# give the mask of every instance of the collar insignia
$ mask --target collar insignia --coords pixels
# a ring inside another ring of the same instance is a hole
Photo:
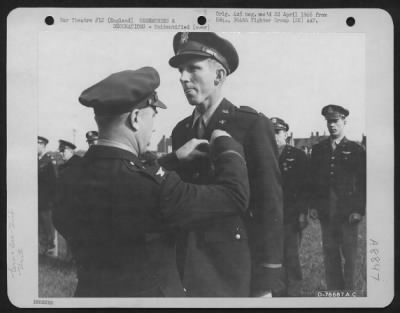
[[[157,172],[156,175],[157,175],[161,177],[163,177],[165,175],[165,171],[161,168],[163,167],[160,167]]]

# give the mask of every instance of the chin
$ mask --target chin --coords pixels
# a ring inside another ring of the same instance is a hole
[[[190,97],[186,97],[188,102],[189,102],[190,105],[195,106],[199,104],[198,100],[197,102],[196,99]]]

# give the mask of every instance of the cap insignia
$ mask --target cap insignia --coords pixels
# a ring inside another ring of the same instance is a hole
[[[184,44],[188,41],[189,37],[189,32],[182,32],[180,40],[181,45],[182,44]]]

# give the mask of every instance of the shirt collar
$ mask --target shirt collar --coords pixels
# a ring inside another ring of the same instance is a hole
[[[112,147],[114,147],[131,152],[132,153],[137,156],[137,152],[132,149],[134,148],[132,148],[127,145],[114,140],[106,139],[99,139],[97,145]]]
[[[331,137],[330,140],[331,143],[335,142],[336,145],[339,145],[342,141],[345,142],[345,137],[344,135],[340,137],[335,139]]]
[[[210,119],[222,101],[223,98],[221,97],[222,98],[218,100],[220,101],[216,101],[215,104],[209,107],[204,114],[200,113],[197,108],[194,111],[192,127],[194,126],[198,118],[202,117],[205,126],[207,126]]]

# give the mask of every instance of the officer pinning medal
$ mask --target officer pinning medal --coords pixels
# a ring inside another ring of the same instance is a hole
[[[54,213],[55,226],[69,244],[77,267],[78,284],[74,296],[79,297],[174,297],[186,296],[178,273],[175,252],[177,230],[190,230],[198,223],[228,216],[237,216],[247,208],[249,200],[249,189],[246,164],[243,157],[243,147],[226,132],[221,130],[213,131],[210,141],[202,139],[191,139],[169,156],[179,161],[189,160],[196,156],[196,147],[202,143],[210,146],[210,160],[215,168],[215,174],[212,185],[196,185],[184,182],[175,172],[168,172],[159,165],[145,166],[139,158],[147,149],[152,132],[155,114],[167,107],[158,97],[156,90],[161,82],[158,72],[153,67],[145,67],[135,70],[127,70],[112,74],[82,92],[79,101],[85,106],[94,110],[95,118],[99,130],[97,144],[90,147],[82,159],[63,170],[59,183],[60,187],[57,196],[57,209]],[[60,141],[64,149],[74,150],[74,146],[64,141]]]

